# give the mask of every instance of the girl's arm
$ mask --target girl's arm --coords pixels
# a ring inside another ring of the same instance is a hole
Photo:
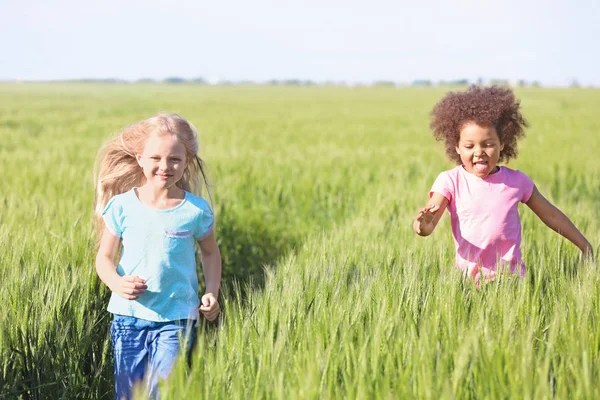
[[[213,232],[199,242],[201,253],[201,259],[206,287],[206,293],[202,296],[200,310],[209,321],[213,321],[218,316],[220,309],[217,299],[220,288],[222,269],[222,262],[219,248],[214,236]]]
[[[530,199],[526,203],[529,208],[549,227],[569,240],[579,248],[585,258],[593,258],[593,249],[590,243],[570,220],[567,216],[545,198],[538,190],[535,185]]]
[[[434,192],[427,206],[420,210],[413,224],[413,228],[416,233],[421,236],[428,236],[433,232],[449,203],[447,198],[440,193]]]
[[[120,238],[112,234],[108,229],[104,229],[99,249],[96,258],[96,263],[95,265],[97,273],[100,278],[109,288],[113,292],[128,300],[136,300],[147,288],[145,281],[138,276],[120,276],[116,271],[116,267],[114,261],[116,257],[120,242]]]

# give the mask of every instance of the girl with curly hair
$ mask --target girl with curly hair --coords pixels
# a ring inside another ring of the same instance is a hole
[[[549,227],[569,240],[581,250],[584,257],[594,258],[591,244],[566,216],[540,193],[530,178],[522,172],[497,164],[517,156],[517,140],[523,137],[527,123],[520,111],[520,103],[509,88],[494,86],[488,87],[472,86],[464,92],[450,92],[432,109],[430,126],[436,139],[445,142],[447,155],[457,163],[457,167],[439,174],[430,191],[430,200],[427,206],[419,211],[413,225],[415,232],[422,237],[432,233],[445,210],[449,211],[456,250],[456,264],[467,275],[477,282],[493,280],[503,267],[523,277],[526,270],[520,251],[521,235],[521,225],[518,212],[518,203],[523,202]]]

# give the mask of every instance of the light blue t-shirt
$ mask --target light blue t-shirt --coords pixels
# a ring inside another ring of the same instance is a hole
[[[127,300],[116,294],[112,294],[108,307],[108,312],[154,321],[172,321],[180,319],[198,319],[199,296],[194,247],[195,241],[205,238],[212,230],[214,218],[208,202],[204,199],[187,192],[183,201],[174,208],[162,210],[154,209],[143,204],[133,189],[125,193],[114,196],[109,202],[102,214],[107,229],[122,240],[123,248],[117,271],[119,275],[137,275],[146,280],[147,290],[136,300]]]

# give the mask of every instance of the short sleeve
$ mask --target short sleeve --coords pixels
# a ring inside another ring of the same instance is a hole
[[[530,198],[533,192],[534,184],[533,180],[524,173],[517,170],[517,174],[519,181],[519,186],[522,195],[521,200],[525,204]]]
[[[201,240],[205,238],[212,232],[214,223],[214,216],[209,204],[206,200],[203,199],[197,204],[200,212],[197,218],[196,227],[196,240]]]
[[[102,217],[104,221],[106,228],[113,234],[118,237],[121,237],[123,232],[122,223],[122,218],[123,212],[122,208],[117,201],[114,196],[109,202],[102,213]]]
[[[442,194],[450,203],[453,198],[454,189],[454,185],[447,170],[444,172],[440,173],[434,182],[429,194],[430,194],[430,198],[432,197],[434,192]]]

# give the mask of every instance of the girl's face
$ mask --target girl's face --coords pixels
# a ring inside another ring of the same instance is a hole
[[[155,134],[150,136],[146,142],[142,153],[136,155],[138,163],[142,168],[148,184],[158,189],[167,189],[171,187],[181,179],[187,166],[186,150],[183,144],[176,135],[170,134]]]
[[[479,177],[483,178],[494,172],[500,156],[500,153],[504,147],[500,140],[496,130],[493,126],[487,127],[482,127],[472,122],[468,122],[461,128],[459,141],[456,147],[456,151],[459,155],[462,163],[466,171]]]

